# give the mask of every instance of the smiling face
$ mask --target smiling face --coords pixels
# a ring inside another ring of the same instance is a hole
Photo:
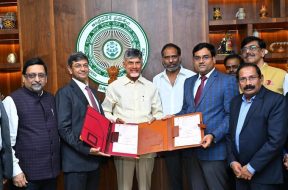
[[[212,57],[211,53],[207,48],[203,48],[198,51],[197,50],[194,54],[193,61],[194,59],[194,67],[196,71],[197,72],[202,75],[205,75],[211,71],[214,67],[216,62],[215,57]]]
[[[43,65],[32,65],[28,67],[27,68],[26,73],[24,74],[22,78],[24,86],[28,89],[39,94],[41,93],[43,89],[47,82],[47,75],[46,73]]]
[[[261,49],[257,41],[251,41],[244,46],[241,51],[241,54],[243,58],[246,63],[250,63],[257,64],[259,66],[261,66],[264,61],[263,59],[265,55],[265,49]]]
[[[129,58],[125,59],[123,65],[126,71],[126,76],[130,79],[134,81],[136,81],[139,77],[141,73],[142,61],[140,58],[136,57],[134,58]]]
[[[239,70],[239,86],[244,95],[245,95],[246,99],[250,100],[250,98],[251,98],[259,92],[262,85],[263,77],[258,75],[257,72],[255,68],[251,66],[247,67],[244,67]]]
[[[68,70],[69,72],[72,76],[74,78],[85,84],[89,83],[88,82],[88,78],[89,70],[88,61],[85,59],[84,59],[77,61],[73,61],[71,66],[68,66]]]
[[[177,49],[172,47],[167,47],[163,52],[162,63],[167,72],[175,72],[179,70],[180,69],[181,59],[180,55],[178,55]]]

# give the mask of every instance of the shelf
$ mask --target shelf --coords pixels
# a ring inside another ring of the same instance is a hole
[[[0,29],[0,35],[6,35],[13,34],[17,34],[18,35],[19,34],[19,30],[17,29]]]
[[[8,63],[0,63],[0,71],[3,72],[3,71],[5,72],[16,71],[20,71],[21,69],[21,64],[19,63],[10,64]]]

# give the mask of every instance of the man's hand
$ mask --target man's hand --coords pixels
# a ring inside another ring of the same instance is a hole
[[[176,115],[167,115],[163,117],[162,120],[165,120],[175,116]]]
[[[100,152],[100,147],[96,148],[90,148],[90,154],[92,155],[99,156],[103,156],[110,157],[110,155],[108,154],[106,154],[102,152]]]
[[[116,120],[117,125],[118,124],[124,124],[125,123],[122,119],[118,118]]]
[[[13,184],[17,187],[26,187],[26,185],[28,182],[26,179],[25,174],[23,173],[21,173],[13,177]]]
[[[211,144],[212,143],[214,138],[212,134],[208,134],[204,136],[201,142],[203,148],[208,148]]]
[[[238,178],[242,175],[241,174],[242,167],[240,163],[236,161],[234,161],[231,163],[231,167],[236,177]]]
[[[288,154],[287,152],[284,156],[283,160],[283,164],[286,170],[288,170]]]
[[[251,180],[251,179],[253,175],[254,174],[251,174],[247,168],[247,166],[246,164],[243,168],[242,166],[241,172],[241,176],[240,177],[246,180]]]
[[[154,117],[149,121],[148,120],[148,124],[150,124],[157,119]]]

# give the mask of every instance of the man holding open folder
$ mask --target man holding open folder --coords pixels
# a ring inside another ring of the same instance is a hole
[[[142,53],[140,50],[131,48],[132,49],[127,49],[124,55],[124,61],[123,65],[126,71],[127,75],[111,83],[108,87],[106,92],[106,96],[102,105],[106,117],[111,121],[115,123],[133,123],[135,124],[143,122],[151,122],[157,118],[159,120],[162,115],[162,108],[160,98],[158,92],[151,82],[141,76],[142,60]],[[132,158],[115,157],[115,163],[117,174],[118,190],[127,190],[132,189],[134,171],[136,167],[136,175],[137,177],[139,190],[149,190],[151,186],[151,177],[154,165],[154,160],[155,154],[147,154],[142,156],[138,159]]]

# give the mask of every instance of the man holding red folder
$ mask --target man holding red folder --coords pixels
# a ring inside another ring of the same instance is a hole
[[[97,190],[99,179],[100,166],[101,156],[106,155],[100,151],[100,148],[91,148],[90,146],[79,139],[88,105],[91,106],[102,114],[104,114],[101,106],[96,97],[95,91],[90,89],[88,83],[88,79],[89,69],[87,56],[81,52],[78,52],[71,55],[68,60],[67,68],[72,77],[72,79],[70,83],[58,91],[56,95],[56,104],[58,120],[58,128],[61,140],[62,167],[64,174],[64,182],[65,190]]]
[[[102,105],[106,117],[111,121],[115,123],[132,123],[151,122],[156,119],[160,119],[162,116],[162,108],[160,98],[156,87],[148,80],[141,76],[142,60],[142,53],[140,50],[131,48],[132,49],[127,49],[124,55],[124,61],[123,65],[126,71],[127,75],[113,82],[108,86],[105,99]],[[142,156],[138,159],[132,158],[115,157],[114,161],[117,173],[118,190],[127,190],[132,189],[134,171],[136,167],[136,175],[138,182],[138,190],[149,190],[151,186],[151,177],[154,165],[154,160],[155,154],[147,154]]]

